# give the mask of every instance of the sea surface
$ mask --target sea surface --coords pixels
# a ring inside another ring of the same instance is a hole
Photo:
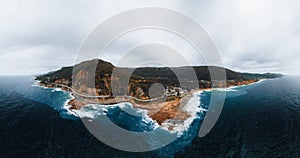
[[[300,77],[285,77],[278,79],[265,80],[261,82],[250,85],[230,88],[226,90],[226,100],[220,117],[216,124],[209,134],[202,138],[198,138],[198,131],[205,116],[206,111],[198,111],[189,126],[182,129],[176,140],[165,147],[149,152],[132,152],[120,151],[101,142],[91,134],[79,118],[65,109],[66,103],[71,97],[69,93],[57,89],[43,88],[33,85],[35,82],[32,76],[1,76],[0,82],[0,158],[29,157],[81,157],[160,157],[277,157],[300,157]],[[132,131],[140,132],[161,129],[166,135],[172,133],[159,127],[140,110],[132,109],[130,105],[112,106],[104,111],[111,121],[123,128]],[[211,91],[205,91],[196,96],[198,100],[196,107],[207,109],[209,104]],[[77,111],[90,119],[95,118],[103,113],[96,112],[98,108],[89,108],[91,110]],[[133,116],[129,112],[138,114]],[[128,142],[128,146],[133,145]]]

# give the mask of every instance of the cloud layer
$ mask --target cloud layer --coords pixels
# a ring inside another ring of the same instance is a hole
[[[296,0],[278,1],[280,0],[228,0],[224,1],[210,0],[212,1],[192,0],[188,2],[181,0],[156,0],[152,1],[142,0],[120,1],[113,0],[93,1],[86,2],[84,1],[39,1],[31,0],[24,2],[9,0],[0,2],[0,75],[18,75],[43,73],[57,69],[62,66],[70,65],[74,64],[77,53],[81,43],[87,34],[100,23],[111,16],[121,12],[135,8],[144,7],[163,7],[176,10],[189,16],[198,22],[207,30],[211,37],[215,42],[220,52],[225,67],[238,71],[249,72],[281,72],[287,74],[300,74],[300,53],[300,9],[300,2]],[[112,49],[113,54],[106,54],[105,59],[111,61],[116,64],[115,58],[121,55],[123,49],[135,43],[135,41],[147,40],[154,42],[156,37],[160,42],[173,44],[192,64],[200,65],[203,64],[203,60],[193,58],[193,50],[184,44],[180,45],[180,40],[173,39],[171,35],[160,34],[156,36],[150,31],[139,34],[131,35],[119,42],[119,47]],[[139,60],[144,60],[141,56]]]

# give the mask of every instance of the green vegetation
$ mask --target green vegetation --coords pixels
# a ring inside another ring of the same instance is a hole
[[[137,89],[141,89],[145,94],[143,95],[148,96],[148,90],[153,83],[160,83],[166,87],[179,87],[180,85],[177,76],[184,76],[184,82],[192,82],[193,80],[189,74],[189,70],[194,70],[198,80],[198,84],[200,88],[209,88],[212,86],[210,73],[209,69],[215,72],[226,72],[227,85],[240,85],[248,82],[251,83],[263,78],[277,78],[283,76],[280,74],[276,74],[268,73],[262,74],[240,73],[225,68],[212,66],[174,67],[175,68],[159,67],[144,67],[135,69],[131,68],[122,68],[113,66],[111,63],[97,59],[86,61],[71,67],[64,67],[57,71],[35,77],[36,79],[41,81],[41,83],[54,83],[54,82],[72,86],[72,75],[76,77],[76,85],[73,86],[78,89],[83,83],[86,88],[95,86],[99,95],[111,95],[112,93],[111,81],[121,82],[125,78],[130,78],[128,82],[122,85],[129,85],[129,87],[123,87],[117,90],[119,94],[123,94],[127,92],[128,88],[131,96],[139,96]],[[218,79],[221,80],[216,84],[221,87],[225,85],[220,82],[226,82],[221,78]],[[111,74],[116,70],[117,77]],[[90,81],[91,77],[95,79],[94,81]],[[185,87],[181,87],[185,89],[190,89]],[[177,71],[177,74],[173,73]]]

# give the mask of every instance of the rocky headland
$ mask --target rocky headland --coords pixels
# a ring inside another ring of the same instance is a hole
[[[113,66],[111,63],[97,59],[86,61],[71,67],[64,67],[60,70],[35,77],[39,82],[40,86],[52,88],[60,88],[71,93],[75,97],[69,103],[72,109],[79,109],[88,104],[100,104],[105,105],[123,102],[130,102],[134,107],[147,110],[147,114],[154,120],[161,124],[165,121],[170,119],[183,121],[189,118],[189,113],[182,109],[192,96],[194,92],[212,88],[224,88],[232,86],[236,86],[250,84],[258,81],[262,79],[281,77],[283,75],[270,73],[262,74],[239,73],[225,68],[209,66],[180,67],[174,68],[158,68],[147,67],[134,69],[130,68],[121,68]],[[226,78],[211,81],[209,70],[220,71],[225,71]],[[183,72],[178,76],[185,76],[184,73],[191,69],[196,73],[196,80],[187,75],[179,82],[176,75],[172,72],[175,68],[176,72]],[[190,83],[194,84],[182,84],[191,86],[182,86],[180,82]],[[150,87],[158,83],[159,87]],[[112,74],[116,72],[117,76]]]

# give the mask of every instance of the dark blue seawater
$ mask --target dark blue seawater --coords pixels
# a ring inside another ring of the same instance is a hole
[[[0,158],[13,157],[300,157],[300,77],[286,77],[279,79],[263,81],[263,82],[247,86],[234,88],[228,91],[224,107],[221,115],[215,126],[208,135],[202,138],[197,137],[199,127],[204,116],[199,114],[199,118],[195,119],[188,131],[175,141],[169,145],[161,149],[150,152],[140,153],[127,152],[118,150],[110,147],[102,143],[89,132],[78,118],[69,114],[63,107],[66,100],[70,99],[69,93],[32,86],[33,81],[31,76],[27,77],[0,77]],[[116,107],[108,112],[108,116],[121,127],[134,131],[151,130],[152,123],[147,124],[140,119],[126,114],[120,108]],[[201,94],[201,103],[203,107],[207,108],[210,97],[210,92],[205,92]]]

